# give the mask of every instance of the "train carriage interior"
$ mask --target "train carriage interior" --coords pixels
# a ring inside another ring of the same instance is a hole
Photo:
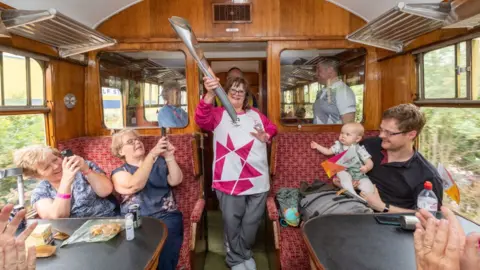
[[[135,0],[65,1],[40,0],[0,0],[0,206],[21,204],[27,211],[27,220],[41,219],[31,200],[40,179],[11,176],[7,172],[16,166],[13,154],[21,148],[32,145],[50,146],[61,151],[66,149],[98,165],[109,179],[125,161],[111,153],[116,134],[125,128],[133,131],[149,152],[164,134],[175,148],[175,159],[183,174],[183,183],[171,188],[179,211],[183,216],[183,236],[176,269],[234,269],[225,258],[231,247],[225,244],[227,236],[225,204],[217,196],[221,181],[234,177],[230,195],[237,194],[237,183],[263,174],[247,162],[251,148],[236,148],[239,134],[230,134],[223,145],[219,131],[231,116],[229,100],[242,95],[241,91],[223,95],[229,102],[223,102],[219,94],[214,98],[211,113],[222,112],[220,118],[211,116],[213,128],[204,128],[198,115],[210,94],[204,79],[207,66],[223,87],[239,76],[248,83],[249,91],[245,93],[246,115],[253,111],[276,127],[276,134],[261,142],[266,156],[264,165],[268,179],[264,202],[258,206],[263,212],[252,248],[257,269],[301,270],[306,269],[344,269],[330,255],[320,256],[301,226],[293,227],[282,222],[283,211],[276,195],[285,188],[299,189],[304,181],[310,184],[316,179],[329,184],[333,181],[322,165],[329,157],[311,148],[311,141],[332,146],[342,129],[342,123],[357,122],[364,127],[364,138],[379,136],[386,131],[380,127],[384,111],[400,104],[412,103],[425,115],[426,125],[414,140],[414,148],[439,171],[445,168],[460,197],[453,196],[447,182],[443,181],[443,204],[470,223],[480,227],[480,1],[474,0]],[[169,249],[162,239],[147,265],[137,269],[153,269],[157,267],[160,250]],[[174,27],[172,19],[175,15],[187,20],[187,42]],[[340,109],[341,89],[348,89],[349,108]],[[37,259],[38,270],[62,255],[58,247],[56,257]],[[239,159],[241,169],[224,164]],[[229,170],[239,170],[240,176],[232,176]],[[335,74],[334,79],[326,78],[327,72]],[[242,120],[243,113],[236,112]]]

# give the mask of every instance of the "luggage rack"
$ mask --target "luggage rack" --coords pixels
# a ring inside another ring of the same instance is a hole
[[[426,4],[407,4],[400,2],[393,8],[346,37],[351,41],[385,49],[397,52],[401,52],[407,44],[419,36],[440,28],[444,26],[446,20],[450,13],[451,9],[450,3]]]
[[[32,11],[28,10],[0,9],[2,22],[8,32],[44,43],[57,48],[60,56],[64,58],[75,55],[111,46],[116,44],[116,40],[106,36],[66,16],[54,9]],[[7,33],[1,33],[5,36]]]

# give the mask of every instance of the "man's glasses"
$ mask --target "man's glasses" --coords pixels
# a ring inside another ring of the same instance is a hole
[[[140,143],[140,138],[136,137],[137,138],[133,138],[128,140],[124,143],[122,144],[125,145],[134,145],[136,141],[139,141]]]
[[[407,133],[409,131],[396,132],[392,132],[387,130],[381,129],[379,129],[379,133],[382,134],[382,133],[387,137],[395,136],[401,134]]]

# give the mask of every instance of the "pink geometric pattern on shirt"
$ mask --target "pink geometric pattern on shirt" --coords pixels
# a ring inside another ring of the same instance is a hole
[[[226,155],[232,151],[228,149],[217,141],[216,146],[216,160],[218,160],[222,158]]]
[[[237,195],[253,187],[253,185],[249,179],[244,179],[246,180],[235,180],[217,181],[213,181],[212,187],[215,189],[224,190],[229,190],[231,195]]]
[[[227,135],[227,148],[231,150],[231,151],[235,150],[234,144],[233,143],[229,135]]]
[[[217,160],[215,163],[214,176],[213,180],[221,180],[221,178],[225,161],[226,158],[222,158],[221,160]]]
[[[227,134],[227,144],[226,146],[217,141],[216,143],[215,158],[214,173],[212,187],[227,191],[236,195],[253,187],[253,185],[249,178],[253,178],[261,176],[263,175],[249,163],[247,160],[254,144],[254,140],[252,140],[246,144],[236,149],[230,136]],[[226,156],[233,152],[239,156],[242,169],[237,180],[221,180],[224,168]]]
[[[247,160],[249,154],[252,148],[254,141],[253,139],[251,142],[247,144],[236,150],[235,151],[243,160]]]
[[[243,168],[242,170],[239,178],[241,179],[246,178],[252,178],[257,177],[262,175],[261,173],[248,163],[246,163]]]

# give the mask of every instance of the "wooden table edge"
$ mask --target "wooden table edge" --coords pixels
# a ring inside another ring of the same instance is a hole
[[[164,233],[152,257],[145,267],[144,269],[146,270],[150,270],[157,269],[159,257],[167,238],[168,234],[168,229],[164,222],[163,222],[159,219],[148,217],[154,219],[160,222],[162,227],[163,227]]]
[[[325,270],[324,266],[321,263],[318,258],[315,254],[312,247],[311,246],[310,242],[307,238],[304,231],[302,229],[302,237],[307,247],[308,253],[309,254],[310,264],[314,263],[312,264],[314,265],[316,270]]]
[[[158,221],[163,228],[164,232],[165,232],[162,237],[162,238],[156,248],[152,257],[144,268],[145,269],[147,270],[152,269],[156,269],[155,264],[156,261],[158,265],[158,260],[162,249],[165,243],[166,239],[168,235],[168,229],[165,224],[164,222],[163,222],[159,219],[151,217],[141,217],[144,218],[149,218]],[[79,219],[77,220],[84,219],[111,219],[116,217],[99,217],[95,218],[89,217],[89,218],[84,217],[78,218],[60,218],[55,220],[66,220]],[[34,220],[43,220],[41,219],[31,219]]]

